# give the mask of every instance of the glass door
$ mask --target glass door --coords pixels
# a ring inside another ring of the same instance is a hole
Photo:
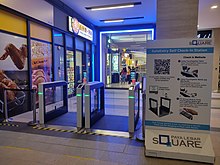
[[[68,95],[70,96],[74,95],[75,91],[74,86],[74,52],[70,50],[67,50],[66,53],[67,68],[67,72],[68,86]]]
[[[86,59],[87,69],[86,67],[87,75],[87,82],[91,81],[92,77],[91,79],[92,75],[91,77],[91,58],[90,54],[87,54],[86,56],[87,58]]]
[[[76,73],[75,71],[76,77],[76,82],[77,84],[76,85],[80,84],[81,82],[82,84],[82,62],[83,52],[78,50],[76,50]]]

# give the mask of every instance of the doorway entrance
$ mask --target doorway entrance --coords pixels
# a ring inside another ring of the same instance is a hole
[[[100,65],[105,67],[100,69],[100,80],[105,83],[106,88],[123,88],[128,89],[131,82],[131,77],[130,75],[131,71],[136,71],[136,81],[140,81],[142,76],[146,76],[146,44],[147,40],[154,40],[154,29],[139,29],[141,30],[108,31],[100,32]],[[122,78],[121,71],[125,69],[127,74]],[[106,65],[102,65],[103,63]]]

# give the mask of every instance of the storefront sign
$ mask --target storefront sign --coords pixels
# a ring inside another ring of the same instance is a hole
[[[78,35],[91,41],[93,40],[93,31],[89,28],[78,21],[76,18],[71,18],[73,17],[68,16],[68,30],[71,32],[73,32]]]
[[[165,129],[173,131],[184,131],[188,133],[193,130],[199,133],[206,132],[206,136],[209,136],[210,124],[211,98],[212,71],[213,55],[214,50],[212,40],[208,39],[176,39],[173,40],[149,41],[147,45],[147,73],[148,77],[147,88],[147,104],[145,125],[149,133],[153,129]],[[187,149],[188,148],[203,149],[200,137],[176,135],[171,133],[169,134],[162,134],[158,133],[155,137],[152,138],[152,144],[162,147],[173,147],[183,148],[189,153],[192,151]],[[191,153],[195,155],[197,151],[193,151],[195,153]]]

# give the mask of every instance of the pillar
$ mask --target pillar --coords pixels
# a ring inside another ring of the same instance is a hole
[[[157,12],[156,33],[156,39],[166,39],[185,38],[192,38],[197,36],[198,11],[198,8],[199,0],[157,0]]]

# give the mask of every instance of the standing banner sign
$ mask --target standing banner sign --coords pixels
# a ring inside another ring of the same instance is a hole
[[[147,104],[145,126],[146,126],[145,139],[146,155],[150,156],[170,158],[198,161],[210,163],[214,163],[214,153],[209,133],[210,128],[211,96],[212,72],[213,54],[214,50],[212,40],[208,39],[175,39],[171,40],[148,41],[147,45]]]

